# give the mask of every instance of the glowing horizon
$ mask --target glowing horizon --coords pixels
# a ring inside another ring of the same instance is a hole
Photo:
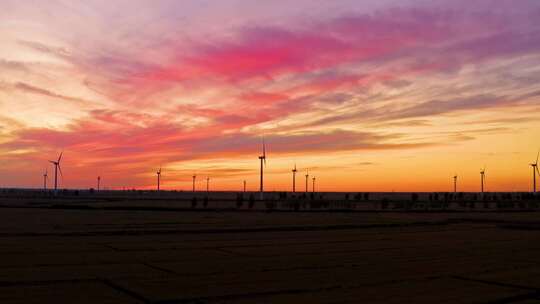
[[[0,5],[0,187],[41,187],[44,170],[49,169],[49,186],[53,180],[51,160],[64,150],[62,188],[95,188],[97,175],[102,176],[102,188],[155,189],[157,168],[162,167],[161,186],[162,190],[190,190],[193,172],[200,176],[199,189],[205,189],[205,176],[211,177],[211,190],[240,190],[245,179],[249,190],[258,190],[260,141],[264,135],[268,146],[265,189],[269,191],[291,190],[293,164],[298,164],[297,189],[304,190],[304,170],[317,177],[317,188],[322,191],[451,191],[454,173],[458,175],[458,191],[479,191],[480,169],[486,166],[486,191],[531,191],[532,185],[531,167],[540,145],[540,2],[532,0],[426,1],[368,0],[256,2],[239,0],[213,2],[164,0],[156,1],[51,1],[35,3],[5,0]]]

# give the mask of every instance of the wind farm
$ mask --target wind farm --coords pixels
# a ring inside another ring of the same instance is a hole
[[[258,157],[259,161],[259,189],[255,192],[247,190],[247,180],[242,180],[242,191],[226,190],[210,190],[210,176],[205,177],[205,191],[198,191],[196,187],[197,174],[193,173],[191,177],[191,192],[172,188],[164,191],[161,187],[162,166],[156,171],[157,183],[155,190],[146,188],[138,189],[132,188],[102,191],[101,186],[101,176],[97,177],[96,191],[100,192],[99,197],[95,194],[92,187],[81,189],[58,188],[58,172],[62,177],[61,162],[65,151],[59,154],[58,159],[48,161],[54,167],[54,189],[47,189],[48,169],[43,173],[43,187],[39,189],[0,189],[6,199],[15,202],[14,198],[19,197],[25,198],[20,202],[24,205],[26,199],[42,197],[44,204],[52,206],[66,198],[70,201],[74,199],[72,207],[92,207],[87,203],[95,198],[95,206],[116,208],[122,206],[129,207],[132,201],[154,199],[154,192],[159,192],[161,203],[150,205],[157,209],[163,208],[178,210],[199,210],[192,202],[196,200],[211,201],[200,211],[209,210],[231,211],[254,210],[307,212],[314,211],[331,211],[356,212],[371,211],[384,212],[421,211],[442,212],[455,211],[462,212],[479,211],[490,212],[518,210],[527,211],[536,211],[539,207],[540,197],[536,195],[536,175],[540,175],[538,168],[538,153],[535,162],[529,164],[533,172],[531,191],[491,192],[486,191],[486,165],[480,171],[480,186],[478,192],[459,192],[457,187],[458,175],[454,173],[452,191],[444,192],[376,192],[364,191],[348,192],[316,191],[316,177],[310,173],[309,168],[305,168],[305,192],[296,193],[296,174],[299,170],[295,162],[292,171],[292,186],[288,192],[287,189],[267,191],[264,186],[264,173],[267,157],[267,143],[263,137],[261,147],[261,153]],[[252,200],[248,206],[237,202],[247,199]],[[115,204],[104,204],[108,199],[114,200]],[[77,197],[84,198],[81,205],[76,201]],[[53,200],[49,202],[49,192],[54,194]]]
[[[0,219],[14,218],[17,222],[0,220],[1,238],[9,242],[9,250],[0,247],[0,254],[11,257],[16,263],[3,259],[0,265],[4,270],[0,290],[18,291],[5,296],[7,303],[25,301],[31,296],[48,303],[69,301],[98,302],[109,300],[128,303],[195,302],[202,303],[284,301],[325,303],[326,298],[352,303],[359,300],[377,303],[399,302],[406,298],[419,303],[429,303],[443,296],[455,296],[457,286],[463,303],[476,299],[495,301],[517,298],[536,299],[536,294],[518,285],[524,275],[529,283],[540,282],[535,261],[527,260],[534,251],[539,229],[540,198],[534,186],[530,192],[484,192],[485,168],[481,170],[481,192],[457,192],[457,173],[453,177],[453,192],[320,192],[316,186],[317,177],[306,168],[306,192],[295,192],[294,177],[299,168],[294,164],[292,191],[264,191],[263,169],[272,174],[271,166],[266,167],[267,145],[265,141],[260,156],[253,157],[253,167],[260,169],[260,189],[248,192],[245,179],[241,191],[219,191],[210,188],[210,176],[205,177],[206,187],[200,191],[196,188],[196,174],[191,175],[192,191],[160,188],[162,168],[157,171],[156,189],[101,190],[98,176],[97,193],[91,189],[41,189],[0,189]],[[207,280],[214,280],[227,286],[207,290]],[[522,249],[514,252],[514,259],[507,260],[508,246]],[[61,153],[56,161],[50,161],[60,173]],[[40,247],[29,246],[24,240],[29,238]],[[538,175],[537,160],[531,166]],[[418,254],[428,254],[420,260]]]

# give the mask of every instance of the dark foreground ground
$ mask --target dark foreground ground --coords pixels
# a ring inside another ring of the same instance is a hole
[[[327,303],[540,303],[540,212],[444,212],[422,213],[400,212],[271,212],[148,210],[94,210],[53,208],[0,208],[0,303]]]

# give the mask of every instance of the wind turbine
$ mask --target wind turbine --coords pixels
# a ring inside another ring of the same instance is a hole
[[[49,162],[53,164],[55,167],[55,175],[54,188],[55,192],[57,191],[58,181],[58,171],[60,171],[60,175],[63,176],[60,165],[61,159],[63,154],[63,150],[56,161],[49,160]]]
[[[309,169],[307,169],[305,177],[306,178],[305,185],[305,191],[307,194],[308,190],[308,185],[309,173]]]
[[[243,183],[243,192],[246,192],[246,180],[244,180]]]
[[[262,152],[263,152],[261,156],[259,156],[260,162],[260,187],[261,199],[263,199],[264,187],[264,182],[263,175],[264,177],[263,162],[265,167],[266,165],[266,153],[264,137],[263,136],[262,143]]]
[[[99,193],[100,189],[100,184],[101,178],[99,175],[97,178],[97,190]]]
[[[296,191],[295,192],[296,177],[297,169],[296,164],[295,162],[294,169],[292,170],[293,176],[293,183],[292,192],[295,193]]]
[[[458,177],[456,173],[453,177],[454,183],[454,193],[458,192],[457,191],[457,179]]]
[[[315,183],[316,179],[314,176],[312,179],[312,184],[313,182],[312,187],[312,192],[315,193]]]
[[[536,193],[536,175],[537,173],[540,177],[540,172],[538,168],[538,161],[540,154],[540,150],[537,155],[537,158],[535,163],[531,163],[530,166],[532,167],[533,175],[533,193]]]
[[[192,178],[193,182],[192,187],[192,192],[195,192],[195,186],[196,174],[193,174]]]
[[[47,168],[45,172],[43,175],[44,181],[44,185],[43,183],[44,190],[47,190],[47,185],[48,173]]]
[[[206,179],[207,184],[206,182],[206,191],[208,194],[209,190],[209,183],[210,179],[208,176]]]
[[[485,167],[480,171],[481,177],[481,193],[484,193],[484,189],[485,177]]]
[[[162,171],[161,165],[159,169],[156,173],[157,175],[157,191],[160,191],[160,179]]]

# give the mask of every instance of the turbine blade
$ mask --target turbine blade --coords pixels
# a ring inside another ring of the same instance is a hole
[[[58,164],[58,169],[61,177],[63,178],[63,175],[60,164]]]
[[[537,166],[535,167],[538,174],[540,177],[540,171]]]
[[[60,163],[63,153],[63,150],[60,154],[57,162]]]
[[[537,155],[537,156],[535,164],[538,164],[539,157],[540,155],[540,150]]]

